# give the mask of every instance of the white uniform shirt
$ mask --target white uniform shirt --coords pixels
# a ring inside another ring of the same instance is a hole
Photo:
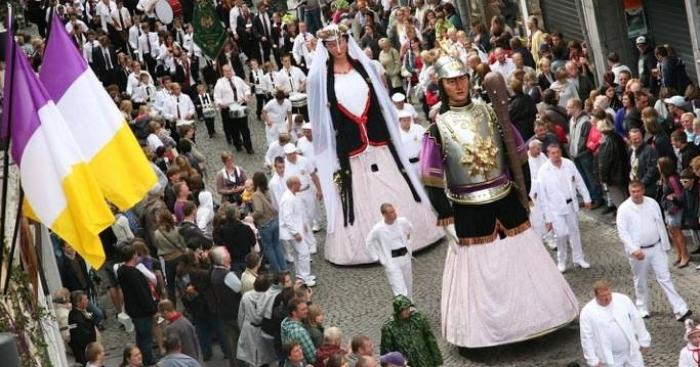
[[[127,8],[123,7],[120,9],[116,8],[112,10],[111,15],[112,20],[114,26],[117,31],[123,31],[121,30],[129,29],[132,25],[131,17]],[[121,14],[121,20],[120,17],[120,12]],[[123,25],[122,23],[123,20]]]
[[[93,48],[99,46],[99,42],[95,40],[91,41],[93,42],[86,42],[83,46],[83,56],[88,63],[92,63],[93,62],[92,53]]]
[[[112,0],[106,5],[102,0],[96,4],[96,14],[100,16],[101,26],[103,31],[108,32],[108,24],[113,24],[111,14],[113,10],[116,10],[116,5]]]
[[[578,210],[577,191],[583,198],[585,203],[590,203],[591,199],[589,193],[581,176],[573,162],[566,158],[562,158],[561,167],[557,168],[549,161],[540,168],[537,178],[538,182],[538,198],[541,202],[543,206],[545,214],[545,219],[548,223],[552,222],[554,217],[558,215],[565,215],[569,213],[570,204],[576,212]],[[568,203],[567,204],[567,200],[572,200]]]
[[[272,90],[271,85],[267,83],[263,70],[259,68],[255,70],[250,69],[250,81],[255,88],[255,95],[264,95]]]
[[[154,104],[153,102],[152,108],[161,113],[163,113],[166,104],[169,100],[171,95],[167,90],[161,88],[161,89],[157,90],[155,96],[156,97],[150,97],[154,99]]]
[[[265,165],[271,167],[273,166],[276,157],[285,157],[283,146],[280,145],[279,140],[270,143],[265,156]]]
[[[663,250],[667,252],[670,248],[670,244],[660,208],[656,201],[648,197],[644,197],[642,204],[636,204],[629,198],[620,205],[617,212],[616,224],[619,236],[625,247],[625,251],[628,255],[638,250],[642,246],[650,245],[659,241]],[[651,228],[643,228],[644,225]]]
[[[270,179],[269,183],[269,187],[271,191],[273,200],[277,205],[279,209],[279,205],[282,196],[287,189],[286,185],[286,181],[284,177],[279,175],[275,172]]]
[[[306,42],[315,37],[308,32],[298,34],[295,38],[292,49],[292,54],[297,64],[301,63],[303,60],[305,44]]]
[[[275,99],[268,101],[263,108],[263,110],[267,115],[268,119],[272,122],[273,126],[286,126],[286,122],[288,114],[292,112],[292,106],[290,100],[285,98],[281,104]]]
[[[405,102],[402,109],[400,109],[396,108],[398,114],[399,111],[405,111],[411,114],[411,116],[413,120],[413,122],[415,122],[418,116],[418,115],[414,107],[409,103]]]
[[[306,80],[305,74],[297,67],[291,65],[290,69],[283,68],[278,71],[274,77],[275,79],[275,86],[282,89],[288,94],[292,92],[304,92],[303,88],[303,84]]]
[[[541,167],[548,162],[548,160],[545,154],[541,153],[536,157],[532,157],[528,152],[528,164],[530,172],[531,184],[531,191],[529,194],[533,200],[536,199],[537,189],[537,182],[538,173]]]
[[[295,234],[300,234],[303,236],[305,233],[304,218],[306,218],[305,207],[302,200],[298,195],[294,195],[291,191],[286,190],[281,197],[279,205],[279,224],[280,228],[279,235],[281,240],[292,240]]]
[[[139,77],[141,73],[141,71],[138,72],[140,73],[132,72],[130,73],[127,78],[126,94],[130,96],[133,94],[134,90],[138,86],[140,82]]]
[[[515,69],[515,65],[511,59],[507,57],[503,63],[496,61],[489,66],[492,71],[500,73],[504,78],[507,82]]]
[[[229,21],[231,30],[234,35],[237,35],[237,24],[239,15],[241,14],[240,9],[238,6],[234,6],[229,12]]]
[[[139,83],[136,87],[133,88],[131,98],[133,102],[140,103],[147,103],[155,98],[156,90],[155,86],[149,83],[147,84],[143,84]]]
[[[297,142],[297,148],[300,154],[304,156],[304,157],[313,161],[315,157],[314,151],[313,144],[312,142],[308,140],[306,136],[302,136]]]
[[[129,28],[128,33],[128,43],[132,50],[134,50],[138,51],[139,49],[139,37],[141,36],[142,32],[139,25],[138,24],[134,24]]]
[[[646,328],[643,320],[640,316],[636,307],[630,298],[625,295],[612,292],[612,302],[606,307],[600,306],[594,298],[582,308],[580,315],[580,336],[584,357],[588,365],[592,366],[602,364],[609,366],[616,365],[613,357],[612,344],[608,337],[609,326],[604,323],[610,319],[605,314],[611,314],[615,321],[622,330],[629,344],[630,355],[640,353],[640,347],[650,347],[651,337]]]
[[[287,179],[293,176],[299,177],[301,184],[301,190],[304,191],[312,185],[311,174],[315,173],[316,168],[312,160],[298,154],[297,153],[296,163],[292,163],[287,159],[285,159],[285,173],[284,177],[286,182]]]
[[[142,32],[140,36],[138,42],[140,55],[148,54],[155,59],[160,55],[160,48],[159,41],[157,33],[153,32],[145,33]]]
[[[193,118],[195,113],[195,107],[190,97],[181,92],[179,96],[170,95],[172,96],[164,102],[162,115],[165,119],[174,121],[182,119],[189,120]]]
[[[75,25],[80,31],[84,33],[88,32],[89,28],[88,27],[83,21],[79,19],[75,21],[76,25]],[[69,22],[65,24],[65,28],[68,33],[70,34],[74,30],[74,26],[72,21],[69,21]]]
[[[401,128],[399,128],[402,144],[403,150],[406,155],[409,159],[418,158],[420,154],[423,136],[426,130],[423,126],[413,123],[412,123],[408,131]]]
[[[230,80],[235,88],[237,100],[234,100],[234,95],[232,87],[231,89],[231,84],[227,78],[223,77],[218,79],[214,88],[214,100],[217,106],[222,106],[226,107],[234,103],[245,104],[245,97],[251,95],[250,87],[239,77],[234,75]]]
[[[405,217],[399,217],[391,224],[387,224],[383,219],[374,226],[367,236],[366,243],[369,252],[383,264],[392,258],[391,251],[406,248],[410,257],[411,252],[409,244],[413,232],[413,228],[410,222]]]

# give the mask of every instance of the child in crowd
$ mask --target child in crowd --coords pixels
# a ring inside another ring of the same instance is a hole
[[[700,356],[700,325],[696,325],[693,320],[688,319],[685,323],[686,328],[685,339],[688,343],[682,348],[680,352],[678,366],[681,367],[698,367]]]
[[[307,319],[305,321],[305,326],[316,348],[320,347],[324,342],[324,328],[323,324],[324,320],[324,315],[319,305],[317,304],[311,304],[308,309]]]
[[[93,342],[87,345],[85,354],[88,361],[85,367],[101,367],[104,365],[105,355],[103,346],[98,342]]]

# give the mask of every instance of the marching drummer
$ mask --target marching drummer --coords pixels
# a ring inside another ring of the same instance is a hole
[[[214,89],[214,100],[217,107],[220,108],[224,131],[228,143],[234,145],[239,152],[244,146],[249,154],[254,154],[251,140],[246,106],[249,101],[251,94],[250,88],[244,80],[234,74],[233,70],[230,65],[223,65],[221,69],[223,76],[217,80]]]
[[[190,97],[186,94],[182,93],[180,83],[171,83],[170,86],[171,90],[171,94],[169,99],[165,101],[163,108],[163,117],[167,120],[174,122],[176,125],[180,125],[186,121],[192,121],[195,113],[195,107]]]
[[[248,81],[251,85],[256,98],[257,107],[256,112],[256,116],[260,121],[263,108],[269,99],[268,96],[271,91],[272,87],[265,77],[263,70],[260,68],[257,60],[253,58],[249,62],[250,68]]]
[[[275,76],[275,85],[283,90],[289,95],[295,93],[304,93],[305,90],[306,76],[300,68],[292,65],[292,54],[286,54],[281,57],[282,67]]]
[[[209,137],[212,138],[216,135],[214,123],[216,112],[213,99],[207,91],[206,85],[202,83],[197,85],[197,95],[194,101],[198,116],[204,120]]]
[[[292,54],[286,54],[282,56],[282,64],[283,66],[276,75],[276,86],[284,90],[294,104],[293,108],[293,112],[302,114],[308,122],[308,110],[306,104],[305,86],[306,80],[306,76],[300,68],[292,65]]]
[[[283,90],[277,89],[274,99],[267,102],[263,109],[261,118],[265,125],[266,137],[268,145],[272,143],[278,139],[280,133],[287,132],[289,131],[289,127],[286,121],[291,121],[292,115],[292,105],[289,99],[287,99]]]

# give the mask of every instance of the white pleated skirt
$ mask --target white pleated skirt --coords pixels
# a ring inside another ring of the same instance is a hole
[[[441,307],[442,334],[449,343],[462,347],[477,348],[508,344],[540,336],[564,326],[574,320],[578,314],[578,302],[569,285],[557,268],[542,243],[540,238],[531,228],[515,236],[499,239],[487,244],[451,247],[448,251],[444,267]]]
[[[378,260],[370,255],[365,244],[367,234],[378,221],[382,220],[380,209],[381,203],[392,203],[399,216],[407,218],[413,226],[414,235],[411,241],[411,249],[415,251],[436,242],[444,236],[444,231],[436,225],[437,220],[429,202],[416,202],[406,181],[400,173],[388,147],[370,147],[364,152],[350,158],[355,220],[352,225],[344,226],[344,219],[340,209],[336,218],[328,218],[329,221],[335,220],[335,232],[327,234],[325,246],[325,257],[329,262],[340,265],[351,265],[372,263]],[[337,208],[342,208],[340,197],[336,194]]]

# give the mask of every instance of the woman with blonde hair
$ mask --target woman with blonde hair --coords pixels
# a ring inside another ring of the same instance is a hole
[[[381,63],[385,70],[385,74],[387,78],[391,95],[398,93],[404,93],[402,77],[401,76],[401,58],[399,53],[391,44],[387,38],[382,38],[378,41],[380,49],[378,60]]]
[[[665,220],[671,241],[676,250],[676,259],[673,264],[679,268],[683,268],[689,265],[690,259],[687,248],[685,238],[681,229],[683,205],[682,203],[683,195],[683,188],[680,182],[679,176],[676,170],[676,165],[669,157],[661,157],[656,164],[661,175],[662,187],[661,207],[663,208]]]

